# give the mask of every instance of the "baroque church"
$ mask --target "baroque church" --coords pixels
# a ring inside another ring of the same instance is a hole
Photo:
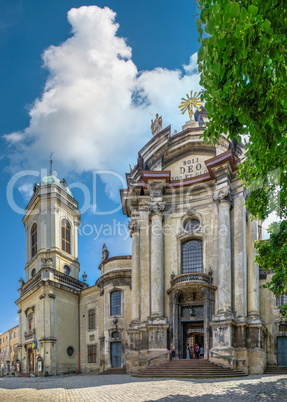
[[[208,118],[204,109],[200,107],[191,120],[184,125],[181,132],[171,133],[170,126],[163,129],[159,115],[152,124],[153,137],[139,152],[136,166],[126,175],[127,185],[121,192],[122,212],[128,217],[132,246],[131,255],[110,257],[105,246],[99,267],[101,274],[94,286],[87,286],[85,275],[79,280],[80,264],[78,257],[78,232],[80,217],[77,203],[64,179],[60,180],[51,174],[34,186],[34,193],[27,207],[23,220],[26,232],[26,279],[21,281],[17,303],[19,316],[18,371],[33,372],[38,375],[52,375],[69,372],[102,372],[110,368],[122,368],[131,374],[149,365],[152,359],[156,365],[168,359],[171,344],[180,360],[186,358],[186,346],[201,345],[204,349],[204,358],[217,364],[238,369],[247,374],[262,374],[267,364],[287,366],[287,323],[282,318],[278,305],[287,302],[286,298],[278,301],[270,291],[261,287],[272,274],[264,272],[255,264],[253,242],[261,238],[261,223],[251,220],[245,206],[246,192],[237,174],[237,167],[245,156],[244,145],[230,142],[223,134],[217,144],[205,144],[202,137]]]

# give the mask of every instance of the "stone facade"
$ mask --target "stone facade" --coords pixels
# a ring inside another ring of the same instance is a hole
[[[0,376],[8,374],[15,373],[16,369],[16,364],[18,360],[18,356],[19,330],[19,326],[16,326],[11,329],[1,334],[0,335]]]
[[[21,280],[17,303],[19,307],[19,336],[18,355],[23,371],[33,371],[41,375],[74,371],[101,372],[110,368],[124,368],[130,372],[168,359],[168,349],[173,345],[179,358],[185,358],[186,345],[192,346],[197,343],[204,347],[204,357],[218,364],[230,366],[251,374],[261,374],[267,364],[282,364],[278,353],[287,340],[287,325],[280,315],[274,295],[260,286],[268,280],[254,262],[253,242],[260,238],[259,222],[251,221],[245,206],[246,192],[237,174],[237,166],[245,157],[243,145],[230,143],[223,134],[216,145],[204,144],[202,137],[207,116],[203,115],[200,123],[193,121],[187,122],[180,133],[171,134],[170,127],[160,131],[140,150],[137,164],[127,176],[127,188],[121,191],[123,212],[130,219],[129,226],[132,243],[132,256],[104,258],[99,267],[101,274],[95,285],[88,288],[85,281],[79,281],[79,262],[77,256],[77,230],[80,219],[77,203],[63,181],[59,181],[53,176],[49,176],[36,187],[23,221],[27,232],[27,252],[26,281]],[[36,248],[34,230],[37,225]]]

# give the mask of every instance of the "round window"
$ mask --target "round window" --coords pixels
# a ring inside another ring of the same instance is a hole
[[[74,348],[71,346],[70,345],[67,349],[67,352],[68,356],[72,357],[74,353]]]

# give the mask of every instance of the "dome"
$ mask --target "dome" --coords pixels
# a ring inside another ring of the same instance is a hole
[[[69,189],[66,180],[64,179],[59,180],[56,176],[52,175],[48,176],[45,176],[41,181],[41,185],[49,185],[54,184],[58,186],[64,190],[72,197],[73,197],[73,195],[71,191]]]

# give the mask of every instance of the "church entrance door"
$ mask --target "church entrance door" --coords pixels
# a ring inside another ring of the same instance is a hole
[[[287,366],[287,337],[277,337],[277,362],[278,366]]]
[[[195,323],[182,323],[183,329],[183,341],[182,345],[183,347],[182,354],[181,354],[184,359],[186,358],[186,350],[187,344],[192,351],[194,345],[197,344],[200,346],[204,346],[204,337],[203,335],[204,331],[204,327],[203,322],[199,322]]]
[[[33,351],[30,347],[28,350],[28,356],[29,370],[30,372],[34,372],[34,356]]]
[[[111,342],[110,345],[111,368],[120,368],[121,366],[122,348],[121,342]]]

